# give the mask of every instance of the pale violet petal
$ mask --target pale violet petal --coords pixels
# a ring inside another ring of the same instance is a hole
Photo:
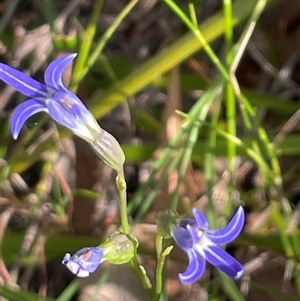
[[[234,240],[240,233],[243,228],[245,220],[245,216],[244,209],[240,206],[228,225],[221,229],[215,230],[207,230],[206,233],[207,237],[212,241],[217,244],[225,244],[230,242]]]
[[[98,247],[86,247],[81,249],[71,256],[69,253],[66,253],[62,261],[62,264],[66,265],[67,267],[71,272],[79,277],[85,277],[89,276],[89,274],[95,271],[103,260],[104,253],[103,249],[102,249]]]
[[[44,104],[33,99],[30,99],[20,104],[14,111],[11,117],[10,122],[12,134],[14,139],[17,139],[22,127],[27,120],[32,116],[37,113],[42,112],[48,112],[47,108]]]
[[[82,278],[88,277],[90,273],[87,270],[83,269],[79,263],[75,261],[69,261],[66,265],[67,268],[75,275]]]
[[[104,252],[101,248],[97,247],[89,247],[88,250],[87,250],[79,256],[78,253],[76,253],[82,261],[82,265],[86,271],[87,270],[90,273],[94,272],[102,262],[103,260]]]
[[[74,260],[74,255],[72,256],[71,257],[70,253],[66,253],[62,261],[62,264],[66,266],[73,274],[78,276],[79,277],[87,277],[89,276],[89,272],[83,269],[82,268],[81,264],[78,262],[78,258],[76,255]]]

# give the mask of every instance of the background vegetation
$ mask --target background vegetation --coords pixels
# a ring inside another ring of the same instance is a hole
[[[247,210],[247,219],[243,235],[226,249],[245,265],[245,275],[237,282],[209,267],[200,282],[188,287],[180,284],[177,274],[185,269],[188,259],[177,248],[172,252],[163,275],[163,293],[160,300],[298,300],[300,293],[299,257],[300,181],[299,99],[300,91],[300,2],[296,0],[199,0],[191,1],[151,0],[143,1],[99,0],[95,1],[5,0],[0,3],[1,19],[0,59],[42,81],[45,68],[55,58],[63,53],[78,52],[72,71],[66,72],[65,80],[98,119],[101,126],[117,137],[126,155],[126,177],[128,184],[128,206],[134,233],[140,241],[139,255],[151,279],[155,282],[155,215],[161,210],[171,208],[189,216],[191,207],[195,206],[206,212],[213,228],[224,226],[240,204]],[[88,146],[42,114],[31,118],[17,141],[12,140],[9,125],[9,118],[14,108],[26,98],[1,82],[0,177],[1,191],[0,242],[1,246],[0,269],[0,294],[3,300],[131,300],[147,300],[145,294],[138,281],[125,266],[117,267],[103,265],[93,276],[83,281],[74,278],[60,262],[66,252],[72,253],[84,246],[96,245],[118,225],[118,204],[113,172],[98,160]]]

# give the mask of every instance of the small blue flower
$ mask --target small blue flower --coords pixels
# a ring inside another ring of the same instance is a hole
[[[91,273],[95,271],[100,264],[104,261],[114,264],[123,264],[129,262],[133,257],[136,252],[137,243],[130,235],[119,232],[114,232],[108,237],[104,240],[100,246],[96,247],[86,247],[81,249],[71,256],[69,253],[66,253],[62,261],[62,264],[66,265],[71,272],[79,277],[88,277]]]
[[[79,277],[88,277],[91,273],[95,271],[99,265],[103,262],[104,258],[104,250],[98,247],[85,247],[76,252],[72,257],[69,253],[66,253],[62,261],[62,264],[66,265],[66,266],[71,272]]]
[[[209,230],[209,224],[207,219],[200,211],[195,208],[193,210],[194,219],[184,219],[180,221],[178,226],[174,227],[172,231],[172,236],[180,248],[184,250],[187,254],[189,259],[189,265],[185,272],[179,274],[180,281],[187,284],[192,283],[200,279],[204,272],[206,267],[206,261],[217,267],[230,276],[235,279],[240,278],[243,273],[243,266],[235,259],[220,247],[219,245],[226,244],[234,240],[240,233],[244,225],[245,216],[243,208],[239,207],[236,213],[226,227],[216,230]]]
[[[29,99],[18,106],[13,113],[11,119],[11,126],[13,138],[17,138],[26,120],[35,114],[41,112],[46,112],[57,122],[71,130],[76,135],[87,141],[91,145],[94,150],[105,163],[115,169],[120,170],[124,163],[125,157],[120,145],[114,137],[100,127],[94,117],[77,96],[69,90],[63,85],[62,78],[63,73],[68,64],[78,55],[76,53],[62,56],[52,62],[46,70],[44,78],[46,85],[36,81],[27,75],[16,69],[0,62],[0,79],[13,87],[18,91],[29,97]]]

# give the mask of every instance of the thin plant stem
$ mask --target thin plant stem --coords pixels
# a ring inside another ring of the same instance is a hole
[[[75,83],[71,85],[74,92],[76,92],[78,88],[79,81],[77,80],[85,67],[92,45],[96,31],[97,25],[98,20],[103,6],[104,0],[99,0],[94,2],[91,18],[90,22],[86,30],[86,32],[83,36],[83,40],[80,48],[79,53],[74,70],[72,80],[72,82],[76,82]]]
[[[93,64],[94,66],[94,64],[99,57],[103,50],[107,42],[118,28],[120,24],[131,11],[134,7],[137,4],[138,0],[131,0],[114,20],[110,27],[106,30],[101,38],[95,46],[95,48],[92,53],[91,52],[88,60],[87,60],[85,65],[81,70],[80,74],[77,75],[73,82],[72,87],[78,85],[79,82],[82,81],[90,69]]]
[[[0,35],[4,30],[5,28],[8,23],[8,22],[13,14],[18,4],[19,0],[12,0],[8,2],[3,13],[2,13],[0,21]]]
[[[130,234],[130,227],[128,218],[127,207],[127,198],[126,187],[127,187],[124,175],[124,171],[123,167],[117,171],[116,184],[119,194],[120,214],[122,229],[125,234]],[[129,264],[131,268],[135,274],[149,294],[150,297],[153,297],[155,293],[154,293],[151,282],[146,274],[146,272],[143,267],[139,263],[135,253]]]
[[[115,106],[125,101],[127,96],[128,97],[132,95],[152,82],[159,78],[166,72],[182,62],[195,53],[203,48],[203,46],[193,32],[189,32],[171,45],[163,50],[138,68],[134,70],[127,76],[116,83],[104,92],[97,93],[90,102],[90,108],[96,118],[99,118],[111,111]],[[218,12],[200,24],[206,41],[211,42],[224,32],[223,12]],[[233,3],[234,15],[233,21],[235,26],[250,15],[257,0],[247,0],[249,1],[240,0]],[[277,1],[276,0],[272,0],[271,2]]]
[[[42,0],[42,3],[44,10],[47,21],[49,23],[51,30],[51,31],[56,33],[58,32],[56,27],[55,26],[55,21],[57,13],[56,12],[54,6],[54,2],[50,0]]]
[[[213,197],[214,175],[215,152],[217,145],[217,127],[219,116],[220,109],[221,105],[221,101],[220,97],[215,101],[214,112],[209,127],[209,132],[207,148],[205,152],[205,174],[207,185],[207,195],[208,199],[207,208],[207,217],[210,222],[212,229],[217,227],[217,221],[214,202]]]
[[[233,21],[232,0],[223,0],[223,8],[225,20],[225,34],[226,56],[226,65],[228,69],[234,57],[232,49],[233,43],[233,24],[232,19]],[[234,88],[231,82],[226,84],[226,95],[225,99],[226,99],[227,130],[230,135],[236,136],[236,104],[235,93]],[[235,169],[236,145],[230,140],[228,140],[227,145],[227,149],[228,169],[230,173],[233,173]],[[231,211],[229,207],[229,211]]]
[[[160,259],[161,257],[163,245],[163,237],[158,233],[157,232],[155,239],[155,244],[157,257],[156,258],[157,262],[156,271],[156,279],[155,296],[155,300],[159,300],[162,290],[163,286],[163,282],[162,284],[163,279],[162,275],[163,271],[163,265]]]
[[[180,184],[185,176],[188,164],[189,164],[193,149],[198,137],[199,131],[201,126],[199,121],[195,121],[195,122],[190,131],[189,134],[183,156],[182,157],[180,165],[178,172],[177,186],[178,188]],[[178,201],[178,189],[175,189],[171,197],[170,208],[170,209],[174,211],[177,209]]]
[[[198,24],[194,24],[186,15],[174,1],[170,0],[164,0],[164,1],[180,18],[186,25],[194,34],[198,39],[201,44],[202,44],[203,48],[212,61],[219,70],[224,77],[225,79],[230,80],[230,77],[228,72],[222,63],[209,44],[200,30]]]
[[[124,234],[130,234],[130,228],[128,219],[127,208],[127,196],[126,191],[127,185],[125,180],[123,168],[117,172],[116,183],[116,184],[119,194],[120,211],[121,223],[123,230]]]
[[[150,175],[148,181],[142,184],[139,190],[131,201],[134,205],[129,206],[130,213],[138,206],[140,206],[137,216],[140,217],[144,214],[147,208],[149,208],[157,193],[158,189],[162,186],[168,175],[178,164],[179,160],[183,158],[185,150],[180,144],[182,141],[182,137],[185,137],[190,131],[196,121],[204,121],[211,104],[216,94],[220,92],[221,83],[223,83],[223,79],[217,79],[195,104],[186,116],[187,116],[186,120],[175,137],[170,141],[168,145],[163,151],[160,156],[155,162]],[[156,183],[155,188],[148,193],[146,199],[144,198],[148,187],[152,187],[152,183],[156,180],[155,176],[158,172],[162,173],[159,179]],[[172,153],[174,149],[178,149],[176,155],[173,159]],[[167,169],[163,167],[167,165]]]

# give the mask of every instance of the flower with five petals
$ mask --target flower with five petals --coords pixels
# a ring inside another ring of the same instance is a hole
[[[184,250],[187,254],[189,259],[189,265],[185,272],[179,274],[180,282],[187,284],[192,283],[200,279],[204,272],[206,267],[206,261],[217,267],[224,272],[233,278],[238,279],[243,273],[243,266],[234,258],[219,246],[233,241],[240,233],[244,225],[245,216],[243,208],[239,207],[237,211],[226,227],[216,230],[210,230],[208,220],[200,211],[195,208],[193,210],[194,219],[190,218],[181,220],[178,225],[172,229],[172,236],[180,248]]]
[[[0,63],[0,79],[13,87],[18,91],[29,97],[29,99],[18,106],[13,113],[11,119],[11,127],[13,138],[17,138],[25,121],[35,114],[41,112],[45,112],[49,114],[52,119],[69,129],[76,135],[87,141],[91,146],[99,157],[109,166],[119,171],[124,163],[125,157],[120,145],[114,137],[100,127],[94,117],[77,96],[65,87],[62,81],[62,76],[65,69],[70,62],[78,55],[76,53],[62,56],[52,62],[46,70],[44,76],[45,84],[40,83],[22,72],[6,64]]]

